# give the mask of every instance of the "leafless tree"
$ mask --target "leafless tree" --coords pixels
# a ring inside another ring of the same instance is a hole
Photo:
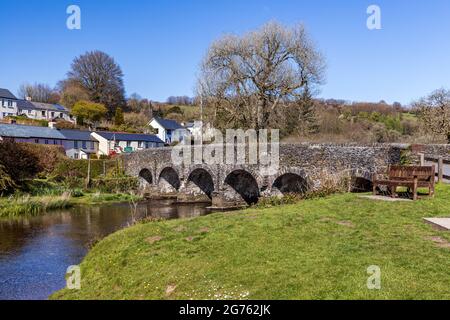
[[[217,108],[216,117],[225,117],[225,124],[229,126],[243,126],[256,129],[269,128],[271,121],[271,116],[280,105],[287,105],[301,99],[303,92],[306,87],[313,90],[323,82],[325,66],[324,58],[308,35],[302,24],[292,28],[285,27],[275,22],[264,25],[261,29],[241,36],[229,35],[223,37],[212,44],[202,64],[199,78],[198,91],[206,102]]]
[[[22,84],[19,89],[18,96],[22,99],[31,98],[31,100],[35,102],[52,103],[57,103],[59,99],[58,93],[54,90],[47,84],[36,83],[34,84]]]
[[[435,135],[445,137],[450,144],[450,91],[445,89],[438,89],[426,97],[421,99],[413,104],[413,106],[418,112],[420,117],[423,122],[425,130]]]
[[[92,51],[75,58],[71,65],[71,69],[68,73],[68,79],[77,82],[84,89],[88,92],[91,101],[103,104],[107,107],[110,117],[113,115],[117,107],[126,107],[124,93],[123,74],[121,69],[114,59],[105,53],[100,51]]]

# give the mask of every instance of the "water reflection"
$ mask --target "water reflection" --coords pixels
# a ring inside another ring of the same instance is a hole
[[[143,203],[134,208],[128,204],[120,204],[92,207],[78,207],[62,211],[56,211],[37,217],[22,218],[13,220],[0,220],[0,299],[45,299],[53,292],[65,286],[64,274],[68,266],[78,264],[86,254],[90,243],[129,225],[133,219],[152,218],[174,219],[192,217],[207,214],[207,204],[174,204],[170,201],[153,201],[147,203]]]

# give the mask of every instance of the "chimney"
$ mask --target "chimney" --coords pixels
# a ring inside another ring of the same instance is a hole
[[[27,96],[25,99],[27,100],[25,101],[31,101],[32,100],[31,97]]]

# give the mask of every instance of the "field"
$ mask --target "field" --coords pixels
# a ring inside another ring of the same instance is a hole
[[[358,194],[342,194],[316,199],[307,200],[291,205],[262,209],[254,208],[232,213],[220,213],[192,219],[143,223],[113,234],[96,245],[81,264],[82,276],[82,290],[63,290],[54,294],[52,299],[450,299],[450,233],[438,230],[423,222],[422,217],[450,217],[450,186],[438,186],[436,199],[413,202],[382,202],[359,198]],[[381,289],[368,290],[368,266],[378,266],[381,271]]]

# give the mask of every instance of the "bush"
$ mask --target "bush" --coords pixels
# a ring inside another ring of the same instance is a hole
[[[134,177],[126,177],[122,178],[111,178],[93,179],[92,182],[91,187],[96,190],[100,191],[104,193],[126,193],[133,192],[137,191],[139,184],[138,179]]]
[[[15,188],[16,187],[16,183],[15,182],[9,175],[6,171],[4,166],[2,165],[0,165],[0,194],[4,192],[9,192]]]
[[[59,182],[68,181],[74,181],[86,179],[88,174],[88,170],[89,160],[78,160],[70,159],[66,158],[58,163],[53,171],[50,175],[51,179]],[[115,169],[117,165],[117,160],[90,160],[91,164],[91,168],[90,175],[91,178],[96,178],[103,174],[105,169],[107,173]]]
[[[3,167],[4,172],[16,183],[18,183],[23,180],[33,178],[40,172],[39,159],[37,155],[29,150],[24,144],[16,143],[13,141],[8,139],[0,142],[0,163]]]

